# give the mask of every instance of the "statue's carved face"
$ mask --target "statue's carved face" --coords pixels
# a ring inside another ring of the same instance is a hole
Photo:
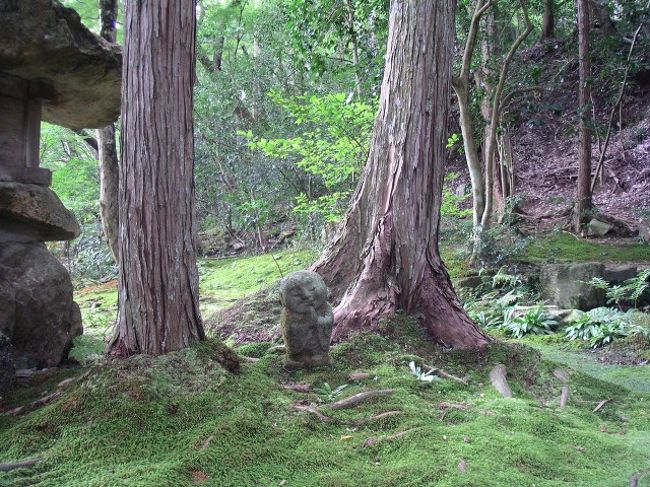
[[[326,301],[327,296],[326,289],[322,286],[318,286],[317,283],[310,282],[304,285],[295,285],[288,289],[285,302],[287,307],[293,311],[302,313],[307,312],[311,309],[317,308],[321,304]]]
[[[304,271],[296,275],[290,276],[286,282],[281,286],[281,291],[282,303],[290,310],[297,313],[305,313],[319,307],[327,301],[328,295],[328,290],[321,278],[316,274],[308,271]]]

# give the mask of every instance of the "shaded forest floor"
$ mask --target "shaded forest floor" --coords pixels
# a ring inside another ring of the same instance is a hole
[[[201,261],[203,312],[222,311],[207,323],[241,354],[260,360],[244,364],[238,376],[225,371],[219,363],[218,346],[212,341],[160,358],[137,357],[112,363],[96,362],[105,329],[115,312],[116,292],[112,283],[79,291],[88,336],[74,347],[83,365],[37,376],[8,398],[7,408],[25,404],[54,390],[61,379],[90,374],[67,389],[59,400],[23,416],[0,415],[0,463],[39,456],[43,461],[34,467],[0,474],[0,486],[257,486],[462,486],[501,487],[602,486],[627,485],[630,475],[650,467],[650,367],[624,343],[594,352],[552,335],[495,343],[481,353],[443,352],[425,338],[416,324],[402,317],[384,325],[384,335],[361,335],[332,348],[333,367],[289,374],[282,367],[282,356],[268,351],[272,344],[245,330],[277,326],[277,309],[267,304],[273,302],[272,284],[283,274],[308,266],[316,254],[310,251],[284,251],[276,255]],[[649,260],[638,246],[622,248],[586,242],[594,256],[605,254],[614,260]],[[437,367],[467,380],[468,385],[449,380],[421,381],[409,371],[409,362]],[[359,392],[392,388],[395,393],[342,410],[328,410],[328,404]],[[505,400],[490,386],[489,373],[496,363],[505,363],[515,398]],[[569,372],[570,397],[567,408],[559,408],[561,381],[553,374],[559,367]],[[244,319],[239,311],[228,316],[223,310],[245,294],[249,303],[259,303]],[[299,408],[312,404],[334,421],[326,422]],[[243,320],[238,329],[217,326],[220,316]],[[536,243],[552,249],[565,248],[561,237]],[[309,392],[296,392],[287,385],[309,384]],[[530,247],[528,257],[549,254]],[[350,378],[350,373],[367,373],[367,378]],[[277,333],[268,328],[267,338],[277,339]],[[650,486],[647,476],[637,485]],[[551,254],[560,259],[564,256],[557,249]]]

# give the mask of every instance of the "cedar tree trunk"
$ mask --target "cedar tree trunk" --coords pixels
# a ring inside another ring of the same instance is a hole
[[[100,191],[100,216],[105,237],[114,260],[118,262],[118,221],[119,217],[118,208],[119,166],[115,135],[115,125],[111,123],[105,127],[97,130]],[[116,43],[116,26],[118,7],[117,0],[100,0],[101,37],[112,43]]]
[[[589,32],[590,28],[589,13],[589,0],[577,0],[577,7],[578,33],[579,39],[579,105],[578,109],[580,120],[579,128],[580,148],[576,202],[574,212],[574,230],[579,233],[587,212],[592,208],[592,196],[590,187],[591,179],[591,130],[592,121],[590,95],[591,73],[589,47]]]
[[[374,328],[382,318],[390,318],[400,309],[417,318],[434,339],[443,344],[454,346],[480,346],[489,340],[467,317],[454,292],[438,252],[438,225],[445,165],[448,108],[454,40],[455,0],[424,1],[416,0],[394,0],[391,7],[386,63],[378,113],[376,118],[368,162],[343,226],[315,269],[321,273],[336,294],[350,284],[335,311],[335,340],[353,331]]]
[[[135,353],[160,354],[180,349],[205,336],[199,311],[198,283],[193,226],[194,211],[193,122],[192,118],[195,44],[195,5],[193,0],[133,0],[127,2],[123,80],[120,183],[119,200],[120,247],[119,304],[118,330],[112,346],[113,353],[124,356]]]

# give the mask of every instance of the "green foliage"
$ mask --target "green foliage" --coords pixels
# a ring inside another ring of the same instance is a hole
[[[641,297],[647,292],[650,287],[650,269],[645,269],[640,272],[633,278],[629,279],[618,285],[613,285],[601,278],[597,277],[593,278],[587,283],[594,287],[605,291],[608,305],[614,304],[620,307],[623,304],[629,304],[636,308]]]
[[[318,386],[312,389],[319,397],[320,402],[326,403],[333,402],[348,386],[348,384],[343,384],[333,389],[327,381]]]
[[[615,262],[636,262],[650,260],[650,247],[646,244],[630,244],[600,243],[578,238],[566,232],[555,232],[549,236],[538,238],[531,242],[529,246],[525,247],[517,257],[524,262],[537,263],[601,261],[605,260]]]
[[[446,217],[456,219],[465,218],[472,215],[472,210],[468,208],[464,209],[461,208],[461,204],[469,198],[469,194],[458,195],[449,188],[448,184],[443,185],[443,192],[440,213],[442,218]],[[445,182],[450,183],[459,177],[458,173],[450,172],[445,177]]]
[[[558,325],[557,321],[550,315],[546,313],[543,306],[539,306],[536,308],[532,308],[526,311],[523,315],[507,320],[504,319],[503,329],[509,334],[515,338],[521,338],[526,335],[530,334],[537,335],[550,334],[554,332]]]
[[[277,92],[271,92],[268,97],[285,110],[295,126],[297,135],[290,138],[280,138],[270,139],[254,137],[252,132],[240,132],[247,140],[251,149],[258,150],[271,159],[290,161],[298,168],[316,178],[309,194],[302,192],[297,196],[294,210],[297,214],[307,216],[316,215],[327,221],[337,221],[344,212],[348,197],[355,185],[366,159],[375,109],[371,106],[361,102],[350,102],[344,93],[327,95],[322,97],[316,96],[284,97]],[[322,184],[322,189],[318,190],[318,184]]]
[[[581,315],[571,326],[567,327],[565,331],[566,337],[570,340],[580,340],[588,341],[593,348],[597,348],[610,343],[616,338],[619,338],[630,335],[631,330],[627,321],[625,314],[615,309],[602,307],[593,309]]]

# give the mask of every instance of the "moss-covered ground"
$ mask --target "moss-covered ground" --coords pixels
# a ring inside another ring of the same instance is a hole
[[[428,343],[413,324],[403,319],[394,325],[390,336],[361,335],[332,349],[333,367],[289,374],[282,368],[280,355],[265,352],[264,344],[247,344],[240,351],[261,357],[257,363],[245,364],[239,375],[228,374],[212,359],[210,342],[162,358],[137,357],[99,367],[56,402],[23,417],[0,416],[0,461],[13,461],[39,455],[43,460],[37,467],[0,474],[0,485],[59,486],[255,486],[466,486],[487,487],[614,486],[626,484],[628,476],[650,465],[650,397],[576,371],[570,377],[571,397],[567,409],[558,408],[560,382],[551,374],[558,365],[542,359],[534,349],[516,344],[494,344],[481,353],[441,352]],[[411,360],[428,363],[468,379],[468,386],[449,380],[422,382],[410,374],[407,364]],[[394,388],[394,395],[364,403],[350,410],[327,410],[327,403],[364,390]],[[515,399],[502,399],[489,384],[488,374],[494,363],[505,363]],[[287,390],[282,384],[293,383],[348,385],[337,397]],[[294,403],[313,403],[342,424],[327,424],[306,413],[292,410]],[[388,410],[400,413],[359,426],[352,423]],[[351,382],[349,372],[367,371],[369,379]],[[598,412],[592,410],[603,398],[611,401]]]
[[[209,258],[199,259],[198,263],[200,279],[200,306],[203,317],[207,318],[215,312],[230,306],[239,299],[249,294],[254,293],[278,281],[283,275],[309,266],[318,256],[313,250],[285,250],[261,255],[213,259]],[[85,335],[76,340],[77,352],[73,351],[73,356],[78,359],[84,356],[102,354],[104,338],[109,333],[117,315],[117,281],[112,281],[107,283],[78,290],[75,295],[75,301],[79,304],[82,314]]]
[[[236,347],[240,354],[260,359],[254,363],[244,363],[239,374],[228,373],[215,361],[217,345],[212,340],[161,358],[133,357],[124,361],[96,363],[88,376],[71,387],[56,401],[24,416],[0,415],[0,463],[40,456],[43,461],[34,467],[0,474],[0,486],[179,486],[200,485],[226,487],[265,486],[378,486],[531,487],[628,485],[629,475],[650,467],[650,367],[603,362],[602,355],[580,349],[553,336],[497,343],[480,352],[443,352],[427,340],[413,321],[398,319],[384,326],[384,335],[360,335],[332,349],[332,367],[289,373],[282,368],[282,355],[267,352],[270,343],[249,343]],[[274,259],[269,256],[204,261],[200,264],[203,311],[223,308],[241,295],[249,295],[276,281],[280,275],[308,265],[315,255],[309,252],[284,252]],[[88,328],[98,334],[106,325],[116,303],[114,284],[83,290],[78,296]],[[85,373],[87,366],[61,370],[31,386],[18,387],[7,400],[7,407],[25,404],[55,389],[61,379]],[[359,392],[386,388],[395,389],[395,394],[370,401],[348,410],[328,410],[327,403]],[[468,380],[468,386],[451,380],[421,381],[409,372],[409,361],[438,367]],[[514,399],[502,399],[490,384],[488,374],[496,362],[506,364]],[[558,366],[570,370],[570,400],[565,410],[559,407],[561,381],[552,374]],[[337,421],[328,424],[292,406],[312,404]],[[283,386],[292,383],[310,384],[313,391],[300,394]],[[368,379],[351,380],[350,372],[367,372]],[[387,410],[399,412],[374,421],[366,421]],[[638,487],[650,487],[650,477],[644,477]],[[603,400],[609,401],[595,413],[594,408]],[[76,348],[87,357],[83,342]]]
[[[617,263],[638,262],[650,262],[650,246],[632,241],[598,241],[590,239],[580,239],[567,232],[555,232],[544,237],[535,239],[531,243],[519,257],[523,262],[534,263],[604,261]]]

